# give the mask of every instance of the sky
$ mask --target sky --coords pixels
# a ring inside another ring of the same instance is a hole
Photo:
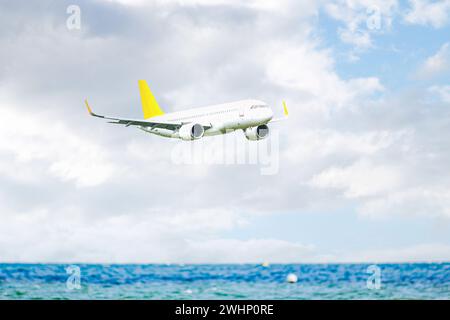
[[[259,1],[190,0],[148,1],[130,0],[64,1],[0,1],[0,262],[175,263],[294,263],[450,261],[450,1],[411,0]],[[272,124],[270,138],[250,143],[241,132],[189,142],[161,138],[133,128],[114,126],[88,116],[83,101],[87,97],[97,113],[134,118],[142,118],[137,79],[146,79],[161,107],[167,112],[249,98],[264,100],[280,116],[284,99],[289,107],[289,120]],[[231,156],[253,148],[270,150],[272,170],[263,161],[236,163],[179,160],[180,151],[202,156],[211,150]],[[79,8],[79,20],[73,20],[72,4]]]

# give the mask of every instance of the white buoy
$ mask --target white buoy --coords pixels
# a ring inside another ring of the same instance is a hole
[[[298,278],[296,274],[292,273],[291,273],[289,274],[288,274],[286,279],[288,283],[296,283],[298,280]]]

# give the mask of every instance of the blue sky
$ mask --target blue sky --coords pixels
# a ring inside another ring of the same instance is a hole
[[[442,45],[448,38],[448,30],[443,29],[426,28],[418,26],[406,26],[402,23],[394,23],[391,30],[385,34],[374,36],[374,48],[360,54],[360,61],[351,62],[344,58],[336,60],[336,70],[343,77],[356,77],[372,75],[376,74],[381,80],[384,85],[391,90],[399,90],[418,85],[425,85],[422,81],[414,80],[413,75],[415,70],[420,67],[424,60],[437,52]],[[352,50],[351,46],[341,43],[337,38],[330,40],[330,46],[334,48],[338,56],[345,55],[350,50]],[[433,79],[433,83],[443,84],[448,84],[449,80],[448,74],[437,79]],[[330,28],[335,27],[335,23],[330,22]],[[324,24],[328,23],[326,18]],[[332,33],[326,32],[327,35]]]
[[[382,247],[389,247],[393,245],[400,247],[411,245],[416,245],[426,242],[448,242],[449,238],[448,234],[449,226],[448,221],[442,224],[423,217],[413,217],[409,219],[404,219],[397,217],[379,220],[360,219],[353,208],[341,208],[332,212],[308,212],[300,215],[296,213],[252,219],[243,227],[225,234],[229,237],[237,237],[241,239],[271,237],[288,241],[299,241],[303,243],[312,243],[324,250],[338,253],[348,250],[357,250],[374,249]]]
[[[0,4],[0,108],[0,262],[203,262],[343,262],[450,261],[450,139],[450,1],[415,0],[255,1],[194,0],[146,1],[135,0],[49,1]],[[180,162],[177,152],[195,150],[201,156],[214,149],[233,155],[251,148],[241,132],[198,141],[195,145],[148,135],[132,128],[120,128],[88,118],[82,104],[87,96],[96,112],[135,118],[142,117],[136,80],[146,78],[163,110],[170,111],[246,98],[263,99],[281,114],[281,100],[288,101],[290,120],[273,125],[270,139],[257,142],[257,148],[272,147],[277,170],[271,175],[263,174],[264,163],[251,164],[197,163]],[[81,11],[80,28],[67,28],[67,7],[75,3]],[[369,28],[375,16],[380,27]]]

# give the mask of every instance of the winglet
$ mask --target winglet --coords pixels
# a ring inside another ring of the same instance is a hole
[[[284,113],[285,116],[287,117],[289,113],[288,112],[287,105],[286,107],[286,102],[285,101],[281,102],[283,103]]]
[[[88,111],[91,116],[102,118],[105,118],[105,116],[102,116],[94,113],[88,103],[87,99],[85,99],[85,103]]]
[[[94,113],[93,113],[91,108],[88,103],[87,99],[85,99],[85,103],[88,111],[90,115],[94,115]]]

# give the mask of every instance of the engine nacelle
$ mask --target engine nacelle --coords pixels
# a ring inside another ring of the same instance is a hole
[[[179,135],[180,139],[187,141],[196,140],[202,138],[204,134],[204,129],[202,125],[194,123],[189,123],[191,124],[186,124],[180,127],[179,131]]]
[[[263,124],[256,127],[252,127],[244,129],[244,133],[247,139],[253,141],[260,140],[266,138],[269,134],[269,129],[267,125]]]

